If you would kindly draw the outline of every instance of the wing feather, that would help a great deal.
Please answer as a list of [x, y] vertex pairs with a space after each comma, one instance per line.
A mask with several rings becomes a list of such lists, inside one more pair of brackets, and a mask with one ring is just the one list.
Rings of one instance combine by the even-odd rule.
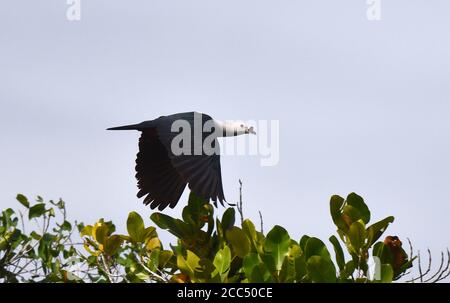
[[139, 140], [139, 151], [136, 160], [136, 177], [138, 181], [138, 188], [140, 189], [137, 195], [140, 198], [146, 195], [144, 199], [144, 203], [153, 209], [157, 207], [162, 210], [169, 205], [174, 208], [186, 185], [186, 183], [180, 175], [173, 165], [171, 160], [168, 155], [168, 151], [158, 138], [155, 129], [144, 129]]
[[[202, 151], [201, 155], [194, 155], [195, 144], [194, 135], [194, 121], [202, 121], [202, 126], [208, 121], [213, 119], [210, 116], [193, 112], [189, 113], [182, 113], [170, 116], [161, 117], [156, 121], [158, 137], [167, 150], [170, 159], [174, 167], [182, 177], [192, 191], [199, 196], [208, 199], [219, 200], [222, 204], [225, 200], [222, 183], [220, 161], [220, 146], [216, 137], [213, 141], [213, 146], [216, 152], [210, 156]], [[171, 127], [176, 120], [184, 120], [191, 124], [191, 143], [190, 141], [191, 150], [189, 155], [175, 155], [171, 150], [172, 141], [180, 132], [172, 132]], [[205, 139], [213, 133], [211, 132], [202, 132], [202, 146]]]

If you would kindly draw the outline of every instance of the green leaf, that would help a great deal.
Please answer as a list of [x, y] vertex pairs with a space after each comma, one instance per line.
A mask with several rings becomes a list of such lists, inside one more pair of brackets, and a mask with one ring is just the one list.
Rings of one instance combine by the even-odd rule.
[[85, 225], [83, 222], [77, 223], [75, 220], [75, 224], [77, 228], [78, 232], [80, 232], [84, 229]]
[[[213, 263], [216, 269], [217, 273], [220, 277], [221, 278], [221, 282], [226, 282], [231, 263], [231, 252], [228, 246], [225, 246], [225, 247], [217, 252], [214, 259]], [[215, 276], [214, 272], [212, 276]]]
[[3, 232], [2, 232], [3, 234], [4, 230], [8, 230], [11, 227], [13, 227], [17, 226], [18, 219], [15, 217], [12, 216], [15, 214], [14, 209], [8, 208], [2, 211], [2, 215], [0, 217], [0, 229], [4, 229]]
[[159, 266], [160, 268], [164, 268], [168, 262], [169, 262], [173, 255], [173, 252], [169, 250], [164, 250], [160, 252], [159, 261]]
[[226, 231], [226, 237], [233, 250], [235, 254], [241, 258], [244, 258], [250, 251], [250, 241], [243, 231], [239, 228], [235, 226], [233, 226], [233, 227]]
[[61, 226], [61, 229], [65, 231], [70, 231], [72, 230], [72, 226], [70, 222], [66, 221], [65, 220]]
[[333, 246], [335, 253], [336, 262], [338, 266], [341, 271], [343, 270], [345, 266], [345, 262], [344, 253], [342, 248], [340, 244], [338, 239], [333, 235], [329, 239]]
[[234, 226], [235, 222], [235, 209], [233, 208], [228, 208], [223, 214], [221, 223], [222, 223], [223, 230], [227, 230]]
[[318, 283], [332, 283], [336, 282], [336, 271], [333, 263], [329, 260], [317, 255], [315, 255], [307, 259], [307, 268], [308, 274], [312, 281]]
[[262, 243], [265, 241], [260, 241], [260, 239], [258, 236], [258, 232], [257, 232], [254, 224], [248, 219], [247, 219], [243, 221], [242, 225], [242, 229], [247, 236], [249, 238], [253, 248], [252, 251], [257, 252], [263, 252], [263, 247]]
[[95, 240], [99, 243], [104, 245], [106, 241], [107, 237], [109, 233], [109, 230], [107, 225], [103, 223], [96, 223], [92, 229], [93, 236]]
[[381, 264], [392, 264], [393, 262], [393, 258], [390, 250], [389, 247], [382, 242], [378, 242], [374, 245], [373, 249], [373, 253], [372, 251], [374, 257], [378, 257], [380, 260]]
[[[296, 271], [295, 264], [295, 259], [294, 257], [290, 257], [289, 254], [288, 255], [283, 261], [283, 263], [281, 269], [279, 273], [279, 282], [284, 283], [291, 283], [295, 281], [296, 274], [295, 269]], [[298, 250], [300, 250], [300, 248], [297, 244]]]
[[135, 272], [134, 275], [139, 281], [133, 280], [133, 283], [138, 283], [140, 282], [149, 280], [150, 278], [149, 274], [146, 274], [148, 273], [141, 271], [137, 271], [139, 272]]
[[369, 238], [370, 240], [369, 246], [370, 246], [378, 240], [385, 231], [387, 228], [389, 224], [394, 222], [394, 217], [390, 216], [369, 226], [367, 230], [369, 234]]
[[188, 266], [194, 271], [198, 271], [196, 270], [200, 268], [200, 258], [194, 253], [188, 250], [187, 251], [187, 258], [186, 258]]
[[389, 264], [382, 264], [381, 267], [381, 283], [390, 283], [393, 281], [394, 273], [394, 272], [391, 265]]
[[182, 215], [184, 222], [196, 229], [202, 228], [208, 220], [210, 214], [207, 202], [205, 199], [198, 196], [193, 192], [191, 192], [189, 198], [188, 204], [183, 208]]
[[104, 249], [105, 254], [112, 256], [116, 254], [119, 250], [120, 249], [123, 242], [122, 238], [118, 235], [112, 235], [111, 237], [107, 237], [105, 240]]
[[257, 239], [257, 234], [255, 226], [251, 220], [247, 219], [245, 219], [242, 224], [242, 228], [244, 232], [251, 240], [256, 241]]
[[275, 266], [277, 270], [281, 270], [282, 265], [283, 261], [289, 250], [291, 240], [287, 231], [283, 227], [276, 225], [269, 232], [266, 237], [266, 240], [264, 246], [265, 251], [271, 255], [272, 255], [275, 261]]
[[259, 283], [272, 282], [271, 279], [271, 274], [263, 267], [265, 266], [254, 266], [250, 274], [250, 276], [247, 276], [250, 283]]
[[89, 236], [87, 237], [93, 236], [92, 230], [93, 232], [93, 226], [89, 225], [85, 225], [87, 226], [83, 226], [80, 232], [80, 236], [82, 237], [85, 236]]
[[354, 222], [359, 221], [357, 220], [362, 220], [362, 216], [358, 209], [348, 204], [344, 206], [343, 211], [343, 220], [344, 218], [346, 222], [348, 227]]
[[144, 237], [143, 235], [144, 240], [147, 239], [157, 237], [156, 228], [152, 226], [148, 226], [150, 227], [145, 228], [144, 233]]
[[363, 198], [355, 193], [352, 193], [347, 196], [347, 201], [346, 199], [347, 204], [357, 209], [361, 216], [361, 218], [366, 225], [370, 220], [370, 215], [371, 217], [370, 211], [366, 204], [365, 203]]
[[192, 191], [191, 190], [188, 201], [188, 205], [192, 206], [198, 209], [202, 208], [203, 206], [203, 205], [207, 204], [207, 200], [198, 196]]
[[41, 239], [41, 235], [40, 235], [34, 231], [33, 230], [30, 234], [31, 238], [33, 238], [35, 240], [39, 241]]
[[24, 195], [20, 194], [18, 194], [16, 198], [18, 202], [19, 202], [24, 206], [27, 208], [31, 207], [30, 206], [30, 204], [28, 200]]
[[349, 229], [342, 217], [342, 212], [345, 202], [345, 200], [341, 197], [337, 195], [333, 195], [330, 200], [330, 212], [334, 223], [337, 227], [337, 228], [345, 231]]
[[194, 279], [196, 273], [200, 267], [200, 258], [191, 251], [187, 249], [187, 255], [186, 259], [181, 255], [180, 254], [177, 258], [177, 265], [180, 270], [187, 275], [192, 279]]
[[37, 218], [41, 216], [46, 212], [45, 205], [44, 203], [39, 203], [37, 204], [36, 204], [30, 208], [29, 209], [29, 214], [28, 216], [30, 220], [34, 218]]
[[263, 262], [265, 266], [272, 274], [276, 274], [277, 269], [275, 257], [270, 253], [263, 253], [265, 254], [261, 254], [260, 257]]
[[336, 278], [336, 270], [331, 258], [330, 254], [324, 243], [318, 238], [311, 237], [308, 240], [305, 247], [305, 257], [307, 270], [309, 278], [314, 282], [335, 282]]
[[366, 238], [366, 231], [364, 225], [359, 221], [355, 221], [350, 227], [350, 229], [348, 234], [350, 241], [351, 244], [355, 250], [356, 253], [359, 253], [360, 249], [364, 247]]
[[302, 236], [299, 242], [300, 248], [301, 246], [302, 251], [305, 251], [307, 241], [311, 238], [310, 237], [306, 235], [305, 235], [303, 236]]
[[151, 238], [147, 238], [146, 242], [145, 240], [145, 245], [146, 249], [151, 251], [154, 250], [160, 250], [161, 246], [161, 243], [158, 237], [155, 237]]
[[308, 239], [308, 240], [305, 247], [305, 256], [306, 260], [313, 256], [320, 256], [325, 259], [330, 261], [331, 263], [331, 257], [329, 252], [325, 245], [321, 240], [317, 238], [312, 237]]
[[306, 261], [305, 255], [303, 254], [295, 258], [295, 278], [297, 282], [298, 282], [302, 281], [307, 274]]
[[356, 268], [355, 262], [352, 260], [350, 261], [345, 264], [344, 271], [347, 277], [351, 275], [352, 275]]
[[259, 257], [257, 253], [251, 253], [247, 255], [244, 257], [243, 262], [242, 268], [246, 276], [249, 280], [250, 282], [254, 282], [250, 280], [254, 267], [258, 266], [261, 262]]
[[151, 271], [156, 271], [159, 265], [160, 251], [161, 250], [154, 250], [152, 251], [151, 251], [149, 259], [148, 266]]
[[291, 238], [291, 241], [287, 256], [292, 259], [297, 257], [303, 254], [303, 251], [299, 244], [293, 240]]
[[5, 250], [9, 247], [9, 245], [8, 240], [4, 237], [0, 237], [0, 251]]
[[167, 215], [160, 213], [153, 213], [150, 217], [153, 222], [159, 227], [168, 231], [178, 238], [184, 238], [187, 233], [188, 235], [190, 228], [189, 230], [189, 225], [182, 221], [178, 219], [175, 219]]
[[142, 218], [138, 213], [133, 211], [129, 213], [127, 221], [127, 229], [128, 233], [133, 241], [136, 242], [142, 242], [144, 239], [145, 232], [145, 228], [144, 223]]
[[55, 239], [55, 236], [52, 235], [48, 233], [45, 233], [42, 237], [39, 242], [38, 251], [38, 256], [45, 262], [49, 261], [51, 257], [50, 252], [50, 248], [52, 243]]

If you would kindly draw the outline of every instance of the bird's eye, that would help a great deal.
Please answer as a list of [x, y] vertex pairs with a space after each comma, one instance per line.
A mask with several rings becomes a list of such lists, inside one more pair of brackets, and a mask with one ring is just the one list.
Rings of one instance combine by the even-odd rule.
[[239, 126], [242, 128], [245, 126], [242, 124]]

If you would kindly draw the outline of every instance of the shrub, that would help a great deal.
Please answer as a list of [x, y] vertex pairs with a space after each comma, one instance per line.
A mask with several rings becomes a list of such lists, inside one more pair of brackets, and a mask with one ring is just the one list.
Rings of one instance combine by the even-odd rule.
[[[183, 208], [181, 220], [158, 212], [153, 213], [150, 217], [156, 226], [145, 226], [142, 218], [137, 212], [130, 212], [127, 221], [127, 234], [116, 233], [114, 223], [101, 219], [91, 226], [67, 221], [65, 204], [62, 200], [45, 202], [40, 196], [33, 205], [24, 195], [18, 195], [17, 199], [27, 210], [27, 219], [10, 208], [3, 210], [0, 217], [0, 281], [9, 282], [219, 282], [286, 282], [290, 283], [327, 282], [391, 282], [400, 278], [412, 265], [415, 258], [406, 254], [398, 238], [390, 236], [383, 242], [379, 240], [389, 225], [394, 221], [394, 217], [388, 217], [369, 225], [371, 214], [362, 197], [352, 192], [346, 199], [339, 196], [330, 197], [330, 215], [337, 228], [337, 237], [333, 235], [328, 239], [334, 251], [330, 253], [323, 240], [305, 235], [299, 239], [293, 239], [284, 227], [276, 225], [266, 234], [256, 228], [251, 220], [242, 218], [236, 225], [236, 213], [233, 207], [226, 209], [221, 218], [215, 216], [213, 206], [191, 193], [187, 205]], [[177, 244], [165, 245], [159, 240], [157, 227], [177, 237]], [[30, 225], [30, 221], [36, 221], [37, 227], [27, 234], [25, 227]], [[79, 243], [74, 242], [74, 232], [80, 235]]]

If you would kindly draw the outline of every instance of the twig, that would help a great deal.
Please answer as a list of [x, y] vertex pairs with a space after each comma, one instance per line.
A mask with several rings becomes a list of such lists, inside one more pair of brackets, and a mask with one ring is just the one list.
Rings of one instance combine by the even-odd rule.
[[[27, 246], [25, 245], [23, 245], [19, 252], [13, 257], [10, 261], [11, 264], [18, 260], [19, 260], [36, 247], [40, 242], [35, 240], [33, 245], [30, 245], [27, 250]], [[27, 242], [26, 244], [28, 244]]]
[[240, 183], [239, 192], [239, 202], [237, 204], [237, 208], [240, 215], [241, 221], [241, 226], [243, 223], [244, 218], [243, 214], [243, 210], [242, 193], [242, 182], [240, 178], [239, 181], [239, 185]]
[[432, 259], [430, 249], [427, 249], [429, 257], [428, 262], [428, 267], [424, 274], [422, 271], [422, 270], [420, 251], [418, 251], [418, 261], [419, 277], [411, 279], [411, 280], [407, 282], [413, 282], [419, 280], [420, 280], [421, 283], [423, 283], [423, 278], [429, 273], [431, 269]]
[[100, 256], [100, 258], [103, 264], [104, 270], [103, 270], [105, 274], [106, 274], [109, 281], [109, 282], [113, 283], [115, 281], [111, 278], [113, 278], [109, 269], [109, 266], [108, 266], [104, 257], [105, 256]]
[[260, 222], [260, 231], [263, 235], [264, 234], [263, 221], [263, 219], [261, 211], [257, 211], [259, 212]]
[[423, 282], [429, 282], [437, 276], [438, 276], [438, 275], [441, 271], [443, 267], [444, 263], [444, 254], [445, 253], [441, 252], [441, 260], [439, 268], [436, 272], [436, 273], [426, 280]]
[[164, 282], [168, 282], [169, 281], [160, 275], [156, 273], [146, 266], [142, 260], [140, 259], [141, 257], [137, 255], [136, 254], [136, 259], [138, 262], [144, 269], [146, 271], [150, 274]]
[[447, 248], [447, 264], [444, 270], [442, 270], [438, 277], [433, 282], [433, 283], [444, 280], [445, 279], [450, 276], [450, 271], [448, 271], [450, 267], [450, 252]]
[[441, 261], [439, 266], [436, 272], [426, 279], [426, 276], [431, 272], [432, 258], [430, 249], [427, 249], [428, 255], [428, 269], [424, 272], [422, 271], [422, 267], [420, 255], [420, 250], [418, 253], [418, 264], [419, 276], [411, 279], [405, 282], [413, 283], [419, 280], [424, 283], [435, 283], [444, 280], [450, 276], [450, 252], [447, 248], [447, 262], [444, 269], [445, 257], [443, 251], [441, 254]]
[[[422, 270], [421, 264], [421, 260], [420, 251], [418, 251], [418, 264], [419, 274], [419, 278], [421, 281], [422, 283], [423, 279]], [[417, 279], [413, 279], [412, 281], [416, 280]]]
[[21, 220], [22, 229], [24, 234], [26, 233], [25, 226], [25, 225], [22, 212], [19, 210], [19, 213]]
[[408, 243], [409, 245], [410, 251], [409, 260], [412, 260], [413, 258], [413, 248], [410, 238], [407, 238]]
[[[432, 261], [432, 257], [431, 252], [429, 248], [427, 248], [428, 256], [428, 267], [425, 273], [424, 274], [425, 277], [431, 270]], [[422, 282], [422, 279], [421, 280]]]

